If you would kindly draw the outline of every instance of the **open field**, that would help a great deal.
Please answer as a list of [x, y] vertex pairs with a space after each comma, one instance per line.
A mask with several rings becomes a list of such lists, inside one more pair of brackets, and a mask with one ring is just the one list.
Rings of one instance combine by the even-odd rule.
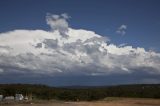
[[35, 101], [37, 102], [21, 103], [1, 104], [0, 106], [160, 106], [160, 99], [147, 99], [131, 98], [109, 98], [101, 101], [87, 102], [69, 102], [53, 101], [40, 101], [42, 102]]

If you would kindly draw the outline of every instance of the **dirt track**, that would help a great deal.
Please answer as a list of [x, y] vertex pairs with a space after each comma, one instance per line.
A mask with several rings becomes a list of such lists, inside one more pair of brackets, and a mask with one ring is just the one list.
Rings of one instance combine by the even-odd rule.
[[45, 102], [37, 103], [21, 104], [3, 104], [3, 105], [1, 104], [0, 106], [160, 106], [160, 99], [132, 99], [126, 98], [122, 98], [120, 99], [113, 99], [100, 101], [92, 102]]

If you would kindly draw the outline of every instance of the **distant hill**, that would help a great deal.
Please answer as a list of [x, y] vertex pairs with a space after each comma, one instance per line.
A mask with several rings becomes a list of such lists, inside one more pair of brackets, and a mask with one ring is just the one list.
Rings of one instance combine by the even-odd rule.
[[56, 87], [52, 87], [44, 85], [23, 84], [0, 84], [0, 94], [4, 95], [5, 96], [9, 96], [13, 95], [13, 97], [16, 93], [20, 93], [24, 95], [28, 95], [32, 94], [33, 95], [33, 99], [46, 99], [48, 100], [53, 99], [69, 101], [73, 101], [80, 100], [80, 101], [85, 100], [89, 101], [94, 100], [99, 100], [108, 97], [126, 97], [145, 98], [160, 98], [160, 84], [140, 84], [126, 85], [108, 86], [74, 86]]

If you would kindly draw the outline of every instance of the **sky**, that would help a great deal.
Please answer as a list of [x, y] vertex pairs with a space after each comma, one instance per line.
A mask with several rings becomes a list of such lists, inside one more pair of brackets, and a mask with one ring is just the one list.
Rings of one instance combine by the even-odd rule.
[[56, 86], [77, 85], [85, 85], [87, 86], [124, 84], [141, 83], [160, 83], [160, 41], [160, 1], [158, 0], [78, 0], [11, 0], [3, 0], [0, 4], [0, 79], [0, 83], [38, 83]]

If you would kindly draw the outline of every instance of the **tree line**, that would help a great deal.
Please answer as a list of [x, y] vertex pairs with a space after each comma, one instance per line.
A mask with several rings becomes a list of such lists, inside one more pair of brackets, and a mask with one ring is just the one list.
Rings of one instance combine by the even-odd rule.
[[103, 99], [107, 97], [125, 97], [144, 98], [160, 98], [160, 84], [143, 84], [125, 85], [111, 86], [93, 87], [65, 87], [61, 88], [63, 87], [56, 88], [58, 87], [52, 87], [44, 85], [23, 84], [22, 84], [0, 84], [0, 95], [9, 96], [13, 96], [18, 93], [25, 95], [30, 95], [30, 93], [33, 97], [33, 99], [51, 100], [52, 99], [62, 100], [69, 101], [88, 101], [99, 100]]

